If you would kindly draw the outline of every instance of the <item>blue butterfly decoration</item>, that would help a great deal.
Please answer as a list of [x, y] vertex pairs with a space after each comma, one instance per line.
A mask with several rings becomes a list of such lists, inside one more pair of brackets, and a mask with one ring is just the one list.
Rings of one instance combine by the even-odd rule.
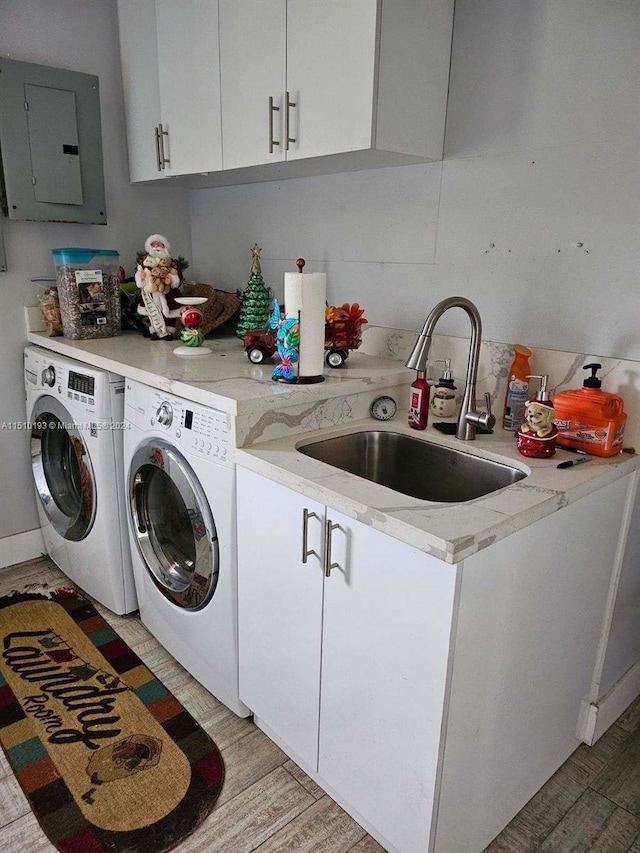
[[274, 367], [271, 375], [273, 379], [280, 379], [291, 380], [295, 378], [295, 370], [293, 366], [299, 359], [299, 327], [298, 320], [293, 318], [281, 319], [278, 301], [274, 298], [274, 305], [269, 324], [271, 329], [277, 329], [277, 336], [276, 343], [278, 355], [281, 363]]

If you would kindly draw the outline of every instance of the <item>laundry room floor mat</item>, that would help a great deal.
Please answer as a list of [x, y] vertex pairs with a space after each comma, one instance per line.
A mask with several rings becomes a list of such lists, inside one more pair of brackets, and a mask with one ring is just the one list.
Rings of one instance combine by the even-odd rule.
[[0, 598], [0, 741], [18, 781], [47, 837], [62, 853], [159, 853], [170, 850], [195, 830], [212, 810], [224, 782], [224, 763], [216, 744], [98, 613], [91, 603], [74, 590], [62, 589], [44, 593], [22, 592]]

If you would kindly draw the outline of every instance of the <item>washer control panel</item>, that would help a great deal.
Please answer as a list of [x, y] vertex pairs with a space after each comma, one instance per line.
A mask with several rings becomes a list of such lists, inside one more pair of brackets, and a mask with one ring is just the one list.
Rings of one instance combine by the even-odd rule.
[[156, 412], [156, 418], [159, 423], [164, 426], [171, 426], [173, 419], [173, 410], [171, 404], [167, 401], [163, 401], [163, 402]]
[[42, 370], [42, 384], [51, 387], [55, 384], [55, 379], [56, 377], [55, 368], [51, 365]]
[[230, 461], [231, 451], [231, 443], [229, 417], [225, 412], [205, 407], [174, 397], [168, 397], [159, 391], [152, 391], [149, 408], [151, 413], [150, 425], [160, 433], [164, 433], [186, 451], [209, 460]]

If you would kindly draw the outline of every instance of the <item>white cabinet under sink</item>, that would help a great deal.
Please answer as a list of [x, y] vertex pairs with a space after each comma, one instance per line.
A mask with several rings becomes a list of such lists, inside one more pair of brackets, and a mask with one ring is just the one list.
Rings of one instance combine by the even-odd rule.
[[184, 3], [173, 0], [118, 0], [118, 15], [130, 175], [132, 182], [218, 170], [222, 168], [222, 143], [220, 109], [220, 79], [218, 37], [218, 0], [190, 0]]
[[[240, 467], [238, 471], [240, 642], [240, 693], [258, 720], [306, 769], [318, 774], [364, 821], [374, 825], [398, 849], [426, 849], [435, 787], [457, 569]], [[327, 577], [325, 560], [329, 538], [331, 569]]]
[[[616, 556], [623, 548], [628, 527], [620, 526], [634, 494], [632, 477], [616, 480], [455, 564], [446, 563], [256, 473], [238, 467], [239, 636], [241, 697], [254, 712], [257, 723], [390, 852], [480, 853], [581, 742], [577, 730], [581, 703], [589, 693]], [[473, 505], [464, 504], [459, 512], [473, 512]]]

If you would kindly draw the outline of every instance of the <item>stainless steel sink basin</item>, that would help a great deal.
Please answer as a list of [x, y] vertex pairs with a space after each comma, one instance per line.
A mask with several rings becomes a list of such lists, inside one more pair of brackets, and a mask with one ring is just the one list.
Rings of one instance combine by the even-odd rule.
[[528, 475], [514, 467], [399, 433], [374, 430], [364, 430], [345, 435], [311, 442], [296, 447], [299, 452], [342, 470], [415, 498], [437, 502], [465, 502], [515, 483]]

